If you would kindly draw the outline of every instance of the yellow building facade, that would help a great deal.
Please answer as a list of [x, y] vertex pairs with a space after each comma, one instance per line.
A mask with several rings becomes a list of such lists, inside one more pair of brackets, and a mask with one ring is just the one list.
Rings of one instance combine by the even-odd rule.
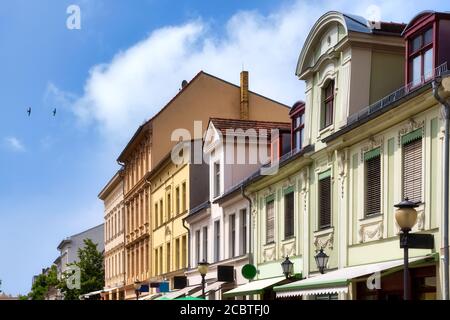
[[187, 196], [189, 192], [189, 164], [177, 165], [168, 158], [162, 162], [160, 166], [153, 171], [151, 177], [151, 186], [152, 230], [152, 252], [153, 258], [151, 264], [152, 269], [151, 280], [153, 282], [169, 281], [171, 289], [173, 286], [173, 277], [178, 276], [184, 276], [184, 272], [187, 267], [187, 247], [188, 231], [183, 224], [183, 219], [186, 217], [189, 206], [189, 200]]

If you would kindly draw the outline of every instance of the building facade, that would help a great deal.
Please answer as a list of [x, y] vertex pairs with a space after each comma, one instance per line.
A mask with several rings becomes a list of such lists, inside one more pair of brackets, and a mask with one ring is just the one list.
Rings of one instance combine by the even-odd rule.
[[[418, 15], [408, 26], [382, 23], [370, 32], [372, 38], [385, 37], [388, 29], [395, 47], [404, 47], [402, 62], [396, 62], [402, 69], [385, 70], [382, 78], [373, 78], [365, 95], [368, 100], [359, 103], [357, 108], [352, 110], [352, 99], [361, 94], [361, 88], [352, 87], [352, 82], [334, 88], [342, 79], [342, 69], [331, 71], [329, 81], [332, 89], [329, 94], [326, 80], [321, 81], [326, 62], [316, 66], [306, 59], [323, 46], [323, 33], [336, 27], [330, 20], [336, 13], [328, 13], [320, 19], [311, 32], [300, 56], [297, 73], [307, 84], [305, 114], [312, 113], [312, 117], [305, 116], [310, 139], [305, 142], [314, 145], [315, 151], [307, 156], [312, 160], [302, 177], [305, 197], [301, 203], [306, 210], [297, 213], [298, 220], [303, 219], [304, 244], [301, 248], [304, 261], [302, 273], [305, 279], [273, 288], [279, 298], [327, 299], [402, 299], [403, 291], [402, 275], [403, 253], [399, 246], [400, 230], [394, 218], [394, 205], [406, 198], [418, 203], [418, 220], [412, 232], [432, 234], [434, 241], [434, 249], [410, 249], [411, 280], [414, 299], [441, 299], [442, 269], [438, 258], [442, 244], [442, 132], [443, 124], [440, 114], [440, 106], [433, 93], [432, 83], [447, 73], [445, 54], [440, 53], [440, 40], [448, 31], [448, 16], [429, 12]], [[318, 272], [315, 256], [321, 249], [330, 257], [324, 275]], [[403, 79], [397, 88], [386, 88], [384, 81], [388, 79]], [[352, 81], [364, 83], [368, 73], [361, 74], [359, 66]], [[373, 66], [375, 55], [373, 50], [370, 58], [367, 54], [364, 64]], [[380, 84], [384, 93], [372, 101], [370, 93], [379, 91]], [[342, 105], [342, 91], [349, 100]], [[317, 61], [330, 59], [322, 53]], [[329, 110], [330, 122], [322, 120]], [[443, 88], [440, 93], [445, 97], [450, 93]], [[353, 54], [348, 63], [354, 69]], [[328, 52], [332, 56], [336, 50], [335, 46]], [[345, 17], [338, 25], [345, 26]], [[387, 48], [383, 48], [383, 63]], [[351, 39], [350, 31], [345, 38]], [[340, 122], [339, 114], [345, 115]]]
[[[290, 129], [290, 123], [211, 118], [205, 135], [204, 148], [205, 158], [208, 162], [209, 191], [208, 204], [191, 212], [185, 220], [189, 223], [190, 233], [190, 259], [194, 262], [191, 269], [187, 272], [189, 283], [201, 283], [201, 276], [195, 268], [201, 262], [210, 262], [209, 271], [205, 278], [208, 284], [207, 293], [209, 299], [219, 300], [223, 298], [222, 293], [235, 287], [249, 282], [242, 274], [242, 268], [250, 262], [250, 254], [249, 201], [242, 192], [243, 181], [270, 159], [270, 139], [272, 130], [281, 130]], [[218, 281], [218, 266], [232, 266], [234, 271], [234, 281], [230, 282]]]
[[118, 171], [100, 193], [98, 197], [104, 202], [105, 238], [105, 252], [104, 256], [105, 266], [105, 286], [103, 294], [103, 300], [122, 300], [126, 297], [123, 289], [125, 284], [125, 237], [124, 222], [125, 210], [123, 204], [124, 196], [123, 187], [122, 171]]
[[137, 281], [146, 283], [150, 282], [151, 275], [157, 275], [152, 269], [154, 259], [152, 255], [153, 241], [153, 209], [150, 205], [151, 185], [155, 182], [147, 177], [179, 141], [178, 136], [174, 139], [172, 134], [182, 131], [184, 140], [202, 139], [210, 116], [223, 117], [237, 119], [241, 117], [259, 120], [286, 120], [289, 107], [248, 90], [248, 73], [243, 72], [241, 76], [241, 86], [237, 86], [201, 71], [197, 76], [181, 88], [177, 95], [155, 115], [138, 129], [118, 158], [118, 162], [123, 165], [124, 183], [125, 230], [126, 264], [126, 299], [135, 299], [134, 282]]

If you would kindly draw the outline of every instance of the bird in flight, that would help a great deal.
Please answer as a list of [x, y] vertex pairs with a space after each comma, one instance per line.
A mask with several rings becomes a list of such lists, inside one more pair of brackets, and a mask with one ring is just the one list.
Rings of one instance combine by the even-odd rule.
[[53, 111], [53, 116], [56, 116], [56, 107]]
[[31, 114], [31, 108], [30, 106], [27, 110], [28, 116], [32, 115]]

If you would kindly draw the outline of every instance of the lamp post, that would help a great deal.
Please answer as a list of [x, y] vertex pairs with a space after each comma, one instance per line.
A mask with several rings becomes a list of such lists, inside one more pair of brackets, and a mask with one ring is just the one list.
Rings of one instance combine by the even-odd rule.
[[202, 296], [204, 300], [205, 298], [205, 283], [206, 285], [205, 277], [208, 271], [209, 265], [209, 263], [205, 261], [198, 263], [198, 271], [200, 274], [202, 278]]
[[142, 284], [139, 280], [140, 279], [136, 279], [134, 283], [135, 292], [136, 296], [136, 300], [138, 300], [140, 295], [140, 291]]
[[287, 255], [285, 259], [281, 264], [281, 265], [283, 272], [285, 276], [287, 280], [292, 273], [293, 273], [293, 262], [290, 261], [288, 256]]
[[395, 218], [401, 230], [400, 240], [401, 246], [404, 250], [404, 272], [403, 276], [404, 288], [404, 300], [411, 300], [411, 290], [409, 269], [408, 242], [408, 235], [412, 228], [415, 224], [417, 220], [417, 211], [414, 209], [419, 206], [407, 198], [403, 201], [393, 206], [397, 208], [395, 212]]
[[323, 252], [323, 248], [322, 247], [319, 251], [319, 252], [315, 257], [316, 264], [320, 273], [323, 274], [329, 259], [329, 256]]

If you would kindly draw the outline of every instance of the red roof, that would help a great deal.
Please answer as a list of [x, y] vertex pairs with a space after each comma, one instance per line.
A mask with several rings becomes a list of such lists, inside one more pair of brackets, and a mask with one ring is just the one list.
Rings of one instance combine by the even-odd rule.
[[210, 118], [210, 122], [214, 123], [214, 127], [222, 132], [222, 134], [226, 134], [227, 129], [233, 130], [240, 129], [246, 131], [249, 129], [254, 129], [258, 132], [263, 129], [267, 130], [269, 137], [272, 129], [277, 129], [285, 131], [291, 130], [291, 123], [287, 122], [259, 121], [253, 120], [223, 119], [225, 118]]

